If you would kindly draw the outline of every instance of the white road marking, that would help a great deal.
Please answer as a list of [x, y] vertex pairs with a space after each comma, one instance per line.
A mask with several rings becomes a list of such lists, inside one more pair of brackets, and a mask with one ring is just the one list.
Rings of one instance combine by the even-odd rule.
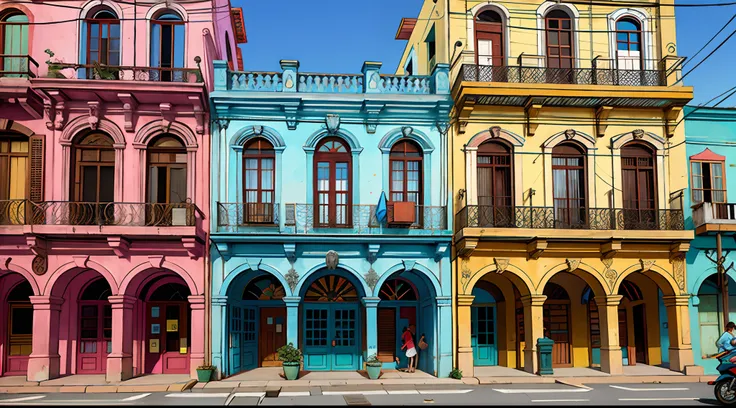
[[474, 390], [468, 389], [464, 389], [466, 390], [419, 390], [418, 392], [423, 395], [430, 394], [464, 394], [472, 392]]
[[285, 392], [281, 392], [279, 393], [279, 397], [294, 397], [311, 396], [310, 392], [308, 391], [289, 391]]
[[142, 394], [136, 395], [122, 399], [121, 401], [126, 402], [135, 401], [146, 397], [152, 394], [150, 393], [144, 393], [146, 394]]
[[648, 388], [631, 388], [622, 386], [610, 385], [609, 384], [610, 387], [627, 391], [687, 391], [690, 389], [688, 388], [652, 388], [654, 387]]
[[385, 395], [388, 393], [384, 390], [369, 390], [365, 391], [323, 391], [321, 395]]
[[545, 399], [541, 400], [531, 400], [532, 403], [538, 403], [557, 402], [588, 402], [591, 400], [587, 399]]
[[617, 399], [620, 401], [688, 401], [697, 400], [700, 398], [698, 397], [682, 397], [678, 398], [623, 398]]
[[27, 401], [36, 400], [41, 399], [46, 397], [46, 395], [39, 395], [37, 396], [31, 396], [16, 398], [8, 399], [4, 399], [0, 400], [0, 403], [9, 403]]
[[495, 391], [503, 393], [512, 394], [535, 393], [575, 393], [588, 392], [592, 390], [590, 389], [574, 388], [576, 389], [513, 389], [492, 389]]
[[232, 394], [235, 397], [255, 397], [259, 398], [265, 396], [266, 392], [240, 392]]
[[418, 395], [420, 391], [414, 390], [387, 390], [388, 395]]
[[173, 394], [168, 394], [164, 397], [187, 398], [227, 398], [231, 393], [175, 393]]

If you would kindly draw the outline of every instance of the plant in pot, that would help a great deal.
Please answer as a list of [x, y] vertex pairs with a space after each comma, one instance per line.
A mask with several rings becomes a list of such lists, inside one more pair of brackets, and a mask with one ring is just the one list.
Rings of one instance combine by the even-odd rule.
[[199, 382], [209, 382], [211, 378], [212, 374], [215, 369], [215, 367], [210, 365], [202, 365], [197, 367], [197, 377]]
[[281, 347], [277, 350], [279, 360], [283, 361], [283, 366], [284, 374], [287, 380], [293, 380], [297, 379], [299, 373], [302, 356], [301, 351], [293, 346], [293, 342]]
[[376, 354], [372, 354], [374, 355], [369, 356], [366, 362], [366, 367], [368, 375], [370, 379], [374, 380], [378, 379], [381, 373], [382, 363], [378, 358]]
[[60, 71], [65, 68], [62, 63], [58, 58], [54, 58], [55, 53], [49, 49], [47, 49], [44, 51], [48, 56], [49, 54], [49, 58], [46, 62], [48, 70], [47, 77], [52, 78], [67, 78]]

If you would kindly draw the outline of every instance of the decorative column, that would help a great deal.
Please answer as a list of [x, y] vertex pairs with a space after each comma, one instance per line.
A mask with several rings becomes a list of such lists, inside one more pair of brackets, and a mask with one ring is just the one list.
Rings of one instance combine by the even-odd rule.
[[112, 307], [112, 349], [107, 358], [106, 379], [107, 382], [118, 382], [133, 378], [133, 333], [134, 329], [133, 324], [134, 318], [133, 309], [136, 301], [135, 297], [124, 295], [116, 295], [107, 297]]
[[457, 304], [458, 309], [457, 314], [458, 336], [458, 353], [457, 368], [462, 371], [464, 377], [474, 377], [474, 368], [473, 351], [471, 341], [471, 306], [474, 299], [474, 295], [458, 295]]
[[526, 295], [521, 297], [524, 313], [525, 346], [524, 353], [524, 370], [534, 374], [538, 373], [538, 367], [536, 341], [544, 336], [543, 319], [543, 306], [547, 297], [544, 295]]
[[618, 307], [623, 296], [621, 295], [607, 295], [605, 296], [596, 296], [594, 299], [599, 309], [601, 345], [600, 347], [601, 359], [601, 371], [613, 375], [623, 375], [622, 354], [619, 342]]
[[669, 337], [670, 341], [669, 356], [670, 370], [688, 373], [689, 370], [695, 369], [691, 342], [689, 313], [688, 309], [689, 299], [689, 295], [676, 295], [674, 296], [664, 296], [663, 298], [667, 313], [669, 329]]
[[366, 341], [367, 351], [366, 358], [367, 358], [374, 354], [377, 354], [377, 346], [378, 342], [377, 335], [378, 330], [377, 315], [377, 308], [381, 298], [375, 297], [362, 297], [362, 302], [365, 307], [366, 317]]
[[292, 343], [297, 349], [299, 346], [298, 342], [299, 326], [299, 306], [301, 299], [300, 297], [284, 297], [283, 300], [285, 302], [287, 309], [287, 344]]
[[228, 363], [227, 358], [227, 352], [228, 352], [226, 339], [227, 331], [225, 330], [227, 322], [227, 296], [214, 296], [212, 299], [212, 364], [215, 368], [214, 378], [219, 380], [227, 370], [226, 364]]
[[30, 296], [29, 299], [33, 306], [32, 354], [29, 356], [27, 381], [44, 381], [59, 377], [60, 373], [60, 356], [58, 352], [59, 344], [59, 327], [60, 315], [63, 299], [51, 296]]
[[466, 205], [478, 205], [477, 194], [477, 147], [465, 147], [466, 171], [466, 192], [465, 197]]
[[206, 331], [205, 326], [205, 310], [206, 304], [204, 295], [193, 295], [188, 297], [191, 310], [190, 331], [191, 329], [190, 350], [190, 374], [193, 378], [197, 378], [196, 368], [204, 363], [204, 351], [205, 335]]
[[429, 347], [438, 350], [437, 365], [435, 376], [442, 378], [447, 378], [452, 370], [452, 333], [453, 329], [452, 320], [452, 300], [450, 296], [436, 297], [438, 311], [437, 332], [438, 336], [435, 340], [435, 345], [430, 344]]

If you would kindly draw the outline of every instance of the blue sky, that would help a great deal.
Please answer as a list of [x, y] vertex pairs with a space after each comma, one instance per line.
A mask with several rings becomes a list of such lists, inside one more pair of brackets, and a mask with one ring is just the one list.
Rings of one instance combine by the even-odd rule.
[[[394, 72], [406, 42], [398, 41], [394, 37], [402, 17], [417, 17], [423, 0], [307, 0], [283, 0], [279, 2], [260, 0], [232, 0], [233, 6], [242, 7], [249, 43], [242, 45], [245, 70], [280, 71], [279, 59], [296, 59], [300, 61], [300, 70], [307, 72], [359, 73], [364, 61], [383, 61], [385, 72]], [[691, 56], [736, 13], [736, 6], [702, 8], [677, 8], [678, 38], [678, 55]], [[736, 36], [685, 79], [685, 83], [695, 87], [694, 104], [704, 102], [736, 85], [736, 75], [732, 75], [736, 63]], [[685, 67], [688, 71], [720, 41], [716, 41]], [[718, 37], [724, 39], [736, 26], [736, 20]], [[720, 106], [736, 106], [735, 96]], [[698, 0], [677, 1], [681, 3], [697, 3]]]

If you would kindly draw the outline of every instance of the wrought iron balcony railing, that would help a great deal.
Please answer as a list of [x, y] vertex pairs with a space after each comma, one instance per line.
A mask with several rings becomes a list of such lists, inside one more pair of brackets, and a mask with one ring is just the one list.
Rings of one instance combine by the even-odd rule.
[[81, 226], [85, 225], [106, 226], [150, 226], [157, 227], [180, 226], [195, 226], [197, 218], [205, 218], [202, 212], [194, 203], [110, 203], [51, 201], [35, 203], [28, 200], [9, 200], [0, 202], [0, 225], [70, 225]]
[[[572, 64], [576, 66], [575, 68], [562, 68], [546, 67], [546, 59], [540, 59], [531, 64], [523, 62], [521, 55], [517, 65], [500, 65], [496, 66], [472, 64], [463, 64], [458, 77], [465, 81], [513, 83], [548, 84], [612, 85], [619, 86], [667, 86], [667, 73], [661, 61], [623, 61], [596, 59], [591, 61], [585, 60], [572, 60]], [[539, 57], [537, 56], [523, 56], [527, 57]]]
[[504, 228], [557, 229], [618, 230], [684, 230], [684, 215], [682, 210], [647, 210], [603, 208], [577, 208], [573, 209], [548, 207], [504, 207], [469, 205], [460, 210], [455, 217], [455, 230], [471, 227]]
[[275, 226], [279, 225], [279, 205], [272, 203], [217, 203], [217, 221], [218, 230], [226, 230], [246, 226]]
[[0, 54], [0, 77], [11, 78], [35, 78], [38, 74], [38, 64], [31, 56], [27, 55]]
[[76, 77], [85, 79], [106, 80], [140, 81], [190, 83], [195, 82], [200, 83], [204, 81], [201, 72], [198, 68], [176, 68], [154, 67], [139, 67], [110, 65], [88, 64], [55, 63], [54, 66], [60, 73], [70, 69], [76, 71]]
[[284, 226], [296, 233], [318, 233], [326, 229], [342, 232], [346, 234], [370, 234], [395, 233], [400, 230], [415, 229], [419, 230], [436, 231], [447, 230], [447, 207], [435, 206], [416, 206], [417, 216], [413, 222], [399, 224], [392, 222], [393, 207], [388, 204], [386, 221], [379, 221], [376, 215], [376, 205], [354, 205], [346, 211], [335, 210], [332, 216], [326, 208], [323, 213], [317, 214], [313, 204], [285, 204], [285, 219]]

